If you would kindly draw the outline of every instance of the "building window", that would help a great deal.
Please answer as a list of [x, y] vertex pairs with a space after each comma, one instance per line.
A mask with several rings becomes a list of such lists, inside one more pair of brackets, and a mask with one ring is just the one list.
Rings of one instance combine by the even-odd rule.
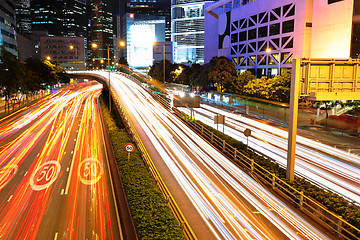
[[256, 38], [256, 29], [252, 29], [248, 31], [248, 40], [251, 40]]
[[235, 34], [231, 34], [231, 43], [235, 43], [238, 42], [238, 35], [236, 32]]
[[259, 20], [260, 24], [267, 23], [268, 21], [267, 13], [265, 12], [263, 12], [259, 14]]
[[281, 14], [281, 8], [280, 7], [272, 10], [275, 12], [280, 18]]
[[262, 27], [261, 26], [258, 30], [258, 38], [267, 37], [268, 27], [266, 26]]
[[269, 30], [269, 35], [271, 36], [275, 35], [280, 34], [280, 23], [275, 23], [277, 24], [271, 24]]
[[248, 33], [245, 31], [241, 32], [239, 34], [239, 42], [244, 41], [248, 40], [247, 39], [246, 34]]
[[286, 21], [282, 23], [282, 33], [286, 33], [293, 32], [294, 30], [294, 20], [288, 20], [290, 21]]
[[287, 49], [288, 48], [293, 48], [293, 39], [291, 39], [286, 45], [287, 46], [283, 47]]
[[[289, 4], [287, 6], [286, 4], [283, 8], [283, 13], [285, 16], [286, 17], [294, 16], [295, 14], [295, 5]], [[291, 7], [292, 7], [291, 10], [290, 7]], [[289, 12], [289, 8], [290, 10]]]
[[328, 4], [337, 3], [335, 2], [344, 1], [342, 0], [328, 0]]

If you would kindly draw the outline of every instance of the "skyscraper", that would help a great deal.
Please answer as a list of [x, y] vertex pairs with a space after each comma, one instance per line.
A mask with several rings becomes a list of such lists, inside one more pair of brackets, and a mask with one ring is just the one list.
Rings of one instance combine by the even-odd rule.
[[165, 17], [165, 41], [170, 41], [171, 39], [171, 15], [170, 8], [171, 4], [170, 0], [128, 0], [126, 4], [126, 13], [133, 14], [137, 14], [153, 16], [158, 16]]
[[59, 35], [59, 36], [63, 35], [62, 16], [62, 11], [63, 7], [61, 2], [57, 0], [31, 0], [31, 18], [32, 22], [31, 26], [33, 31], [48, 31], [49, 35]]
[[172, 0], [171, 9], [172, 14], [171, 17], [171, 39], [174, 43], [175, 46], [174, 51], [174, 61], [178, 63], [184, 63], [193, 62], [204, 63], [204, 6], [206, 2], [210, 2], [212, 1], [194, 0]]
[[89, 44], [88, 48], [90, 65], [94, 66], [98, 66], [103, 65], [101, 62], [104, 62], [104, 66], [107, 65], [108, 54], [107, 53], [107, 49], [109, 46], [109, 51], [110, 61], [113, 61], [114, 54], [113, 41], [113, 16], [111, 2], [110, 0], [91, 0], [90, 5], [91, 5], [91, 9], [90, 30], [88, 42]]
[[[49, 35], [62, 36], [79, 36], [86, 37], [87, 33], [86, 24], [87, 26], [86, 5], [86, 0], [31, 0], [31, 30], [38, 31], [48, 31]], [[19, 24], [25, 24], [26, 19], [19, 18]], [[27, 0], [19, 0], [24, 2]]]
[[13, 0], [9, 0], [7, 1], [0, 1], [0, 46], [4, 46], [7, 51], [8, 51], [16, 56], [18, 55], [17, 48], [16, 36], [14, 35], [16, 34], [15, 29], [15, 4]]
[[16, 5], [16, 26], [17, 32], [23, 35], [27, 35], [31, 33], [31, 13], [30, 0], [17, 0], [15, 1]]

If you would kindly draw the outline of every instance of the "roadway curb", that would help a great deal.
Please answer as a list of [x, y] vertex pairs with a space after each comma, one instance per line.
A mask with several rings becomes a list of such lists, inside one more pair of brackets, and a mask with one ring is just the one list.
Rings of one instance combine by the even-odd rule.
[[114, 153], [110, 139], [107, 128], [104, 122], [102, 110], [100, 106], [99, 99], [97, 99], [98, 104], [101, 118], [101, 122], [104, 130], [104, 136], [106, 144], [106, 148], [108, 153], [109, 158], [109, 162], [108, 162], [114, 187], [114, 192], [116, 196], [117, 205], [119, 209], [118, 210], [118, 214], [121, 220], [121, 230], [123, 234], [124, 239], [129, 240], [139, 240], [136, 231], [131, 214], [129, 208], [128, 203], [122, 182], [120, 176]]

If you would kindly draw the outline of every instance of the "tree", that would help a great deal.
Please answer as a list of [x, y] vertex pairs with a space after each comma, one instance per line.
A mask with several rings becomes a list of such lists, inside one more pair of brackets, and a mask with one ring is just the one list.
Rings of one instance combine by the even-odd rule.
[[209, 79], [210, 79], [215, 82], [218, 87], [218, 91], [222, 92], [226, 90], [232, 92], [234, 88], [234, 80], [236, 75], [235, 64], [231, 61], [225, 57], [220, 57], [216, 59], [216, 62], [215, 67], [210, 70], [209, 75]]
[[21, 88], [24, 84], [25, 72], [25, 68], [23, 64], [12, 54], [10, 52], [6, 51], [4, 47], [2, 45], [1, 49], [0, 64], [0, 85], [3, 89], [3, 93], [6, 97], [8, 101], [9, 100], [12, 94], [16, 94]]
[[[163, 66], [163, 61], [161, 61], [156, 63], [151, 67], [151, 68], [148, 74], [150, 76], [160, 81], [163, 81], [163, 73], [164, 75]], [[165, 78], [167, 82], [174, 82], [170, 73], [175, 70], [178, 66], [171, 63], [170, 61], [166, 60], [165, 61]]]
[[238, 75], [235, 79], [236, 94], [237, 93], [243, 95], [244, 95], [244, 88], [250, 80], [251, 81], [255, 79], [255, 77], [250, 71], [246, 71]]

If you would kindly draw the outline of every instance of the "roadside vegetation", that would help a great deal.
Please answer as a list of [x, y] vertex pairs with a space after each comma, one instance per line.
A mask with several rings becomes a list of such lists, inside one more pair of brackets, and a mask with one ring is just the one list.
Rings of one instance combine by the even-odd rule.
[[128, 155], [125, 149], [125, 145], [132, 142], [120, 117], [113, 110], [110, 116], [107, 104], [108, 97], [103, 95], [108, 93], [103, 91], [100, 100], [106, 126], [111, 140], [119, 171], [126, 195], [129, 206], [136, 230], [140, 239], [145, 240], [153, 240], [157, 239], [162, 240], [168, 239], [175, 240], [186, 240], [178, 223], [173, 215], [162, 194], [155, 184], [149, 173], [135, 144], [135, 150], [131, 153], [129, 162], [127, 159]]
[[254, 162], [261, 166], [281, 179], [300, 192], [303, 191], [304, 195], [308, 196], [314, 199], [320, 203], [324, 206], [330, 211], [340, 216], [349, 223], [356, 227], [356, 228], [360, 229], [360, 206], [353, 202], [350, 202], [346, 199], [337, 194], [319, 187], [304, 179], [305, 178], [295, 177], [294, 181], [290, 182], [286, 179], [286, 170], [276, 163], [277, 162], [270, 161], [264, 157], [259, 155], [253, 151], [247, 148], [245, 144], [199, 121], [196, 122], [201, 125], [205, 128], [212, 132], [217, 136], [224, 140], [230, 145], [246, 156], [254, 160]]
[[12, 96], [32, 94], [41, 89], [46, 89], [48, 85], [49, 87], [59, 82], [68, 83], [70, 79], [62, 68], [58, 65], [47, 60], [43, 61], [38, 59], [30, 58], [24, 62], [20, 62], [17, 57], [6, 51], [4, 47], [1, 47], [0, 62], [0, 96], [5, 98], [7, 102]]
[[[182, 84], [191, 86], [193, 89], [208, 90], [216, 90], [220, 92], [236, 94], [281, 102], [289, 102], [290, 94], [290, 88], [291, 74], [288, 72], [284, 72], [281, 76], [277, 76], [273, 78], [268, 78], [264, 76], [258, 79], [249, 71], [244, 72], [238, 75], [236, 73], [235, 65], [232, 61], [225, 57], [213, 57], [209, 63], [202, 65], [196, 63], [189, 66], [177, 64], [173, 64], [169, 61], [165, 61], [165, 72], [166, 82]], [[161, 61], [152, 66], [148, 74], [152, 77], [159, 80], [163, 80], [163, 62]]]

